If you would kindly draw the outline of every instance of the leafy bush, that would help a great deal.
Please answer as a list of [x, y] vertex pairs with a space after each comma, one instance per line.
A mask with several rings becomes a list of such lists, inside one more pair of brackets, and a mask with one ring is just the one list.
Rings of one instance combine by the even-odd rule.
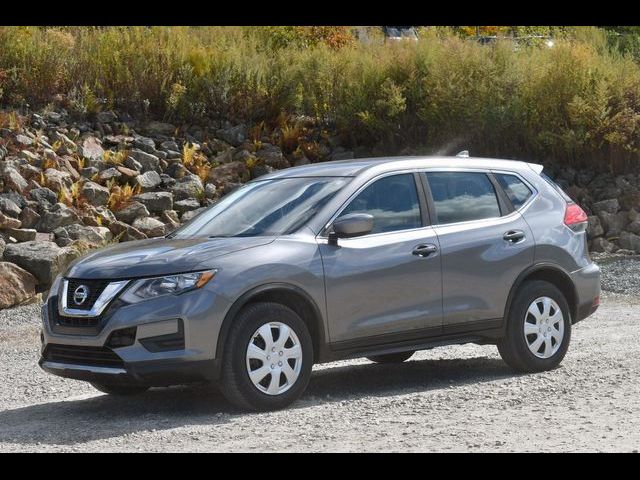
[[[640, 69], [636, 61], [637, 37], [626, 33], [623, 47], [621, 37], [598, 28], [484, 27], [481, 33], [504, 36], [540, 34], [556, 36], [555, 46], [516, 44], [508, 39], [481, 46], [473, 38], [476, 32], [464, 27], [419, 29], [419, 42], [357, 42], [349, 27], [71, 27], [66, 28], [0, 27], [0, 101], [7, 106], [44, 106], [56, 98], [73, 113], [84, 114], [112, 108], [125, 109], [134, 114], [160, 117], [176, 122], [198, 122], [216, 118], [248, 123], [257, 143], [265, 128], [281, 128], [284, 149], [304, 151], [309, 158], [319, 158], [317, 138], [302, 139], [294, 124], [282, 127], [280, 119], [295, 115], [313, 116], [325, 128], [337, 130], [347, 144], [368, 146], [378, 152], [398, 153], [407, 147], [426, 153], [449, 153], [468, 148], [473, 155], [513, 157], [581, 166], [590, 165], [617, 170], [636, 169], [640, 147]], [[201, 164], [197, 170], [204, 176], [207, 165]]]

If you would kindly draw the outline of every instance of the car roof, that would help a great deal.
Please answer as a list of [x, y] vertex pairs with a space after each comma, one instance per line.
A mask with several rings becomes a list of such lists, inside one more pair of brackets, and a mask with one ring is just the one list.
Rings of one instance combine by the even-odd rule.
[[397, 170], [431, 168], [471, 168], [515, 171], [532, 169], [538, 173], [542, 170], [542, 166], [521, 161], [487, 158], [447, 156], [399, 156], [393, 157], [366, 158], [323, 162], [288, 168], [280, 170], [258, 177], [259, 180], [299, 177], [354, 177], [368, 170], [375, 170], [375, 173], [383, 173]]

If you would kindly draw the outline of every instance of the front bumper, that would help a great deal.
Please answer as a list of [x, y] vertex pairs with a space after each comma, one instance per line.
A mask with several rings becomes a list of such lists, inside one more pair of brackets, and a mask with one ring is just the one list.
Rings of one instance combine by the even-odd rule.
[[[42, 355], [39, 364], [45, 371], [59, 376], [99, 383], [159, 386], [214, 380], [219, 376], [218, 363], [215, 358], [215, 348], [224, 313], [228, 307], [224, 298], [204, 288], [178, 296], [161, 297], [136, 304], [121, 304], [116, 300], [105, 312], [97, 324], [91, 327], [63, 325], [59, 316], [56, 296], [52, 297], [42, 308]], [[127, 330], [136, 332], [134, 338], [124, 346], [113, 344], [114, 335]], [[51, 354], [54, 349], [61, 350], [55, 355]]]

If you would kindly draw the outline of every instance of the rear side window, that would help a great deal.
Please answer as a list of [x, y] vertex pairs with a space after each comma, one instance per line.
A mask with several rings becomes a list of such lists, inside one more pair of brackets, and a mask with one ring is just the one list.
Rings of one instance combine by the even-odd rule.
[[486, 174], [471, 172], [434, 172], [426, 174], [434, 202], [438, 224], [445, 224], [498, 217], [502, 216], [494, 187]]
[[517, 209], [521, 207], [531, 196], [533, 192], [531, 190], [526, 184], [515, 175], [496, 173], [494, 175], [510, 200], [514, 208]]
[[374, 226], [371, 233], [378, 233], [418, 228], [422, 227], [422, 220], [415, 180], [413, 174], [400, 174], [381, 178], [367, 187], [343, 210], [338, 218], [348, 214], [357, 213], [364, 213], [371, 214], [374, 218]]

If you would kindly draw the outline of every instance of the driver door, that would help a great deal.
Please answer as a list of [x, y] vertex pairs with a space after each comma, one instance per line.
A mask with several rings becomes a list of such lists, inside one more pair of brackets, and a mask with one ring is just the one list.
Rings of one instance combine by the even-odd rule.
[[[389, 333], [399, 340], [440, 333], [442, 326], [442, 298], [441, 269], [438, 239], [427, 218], [416, 177], [412, 172], [383, 176], [373, 180], [357, 193], [336, 218], [353, 213], [368, 213], [374, 217], [374, 227], [370, 233], [359, 237], [338, 239], [337, 245], [330, 245], [326, 238], [318, 239], [324, 270], [329, 331], [332, 344], [348, 346], [354, 340], [369, 345], [390, 342]], [[425, 254], [425, 245], [431, 253]]]

